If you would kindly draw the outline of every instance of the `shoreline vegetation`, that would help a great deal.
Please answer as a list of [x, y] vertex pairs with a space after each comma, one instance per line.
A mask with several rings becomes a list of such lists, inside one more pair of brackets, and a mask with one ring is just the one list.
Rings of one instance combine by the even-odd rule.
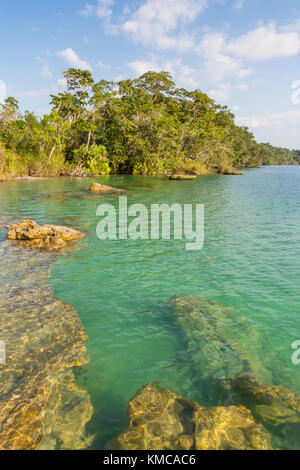
[[134, 80], [129, 79], [116, 82], [102, 80], [95, 82], [90, 71], [71, 68], [64, 72], [65, 90], [55, 95], [50, 95], [50, 113], [39, 117], [30, 111], [20, 112], [18, 101], [10, 96], [0, 106], [0, 180], [7, 180], [18, 177], [77, 176], [93, 176], [124, 173], [136, 175], [164, 175], [176, 179], [176, 175], [196, 176], [214, 173], [223, 174], [240, 174], [238, 168], [277, 164], [289, 165], [300, 163], [300, 151], [274, 147], [270, 144], [258, 144], [247, 128], [235, 125], [234, 114], [225, 106], [220, 106], [200, 90], [188, 91], [182, 88], [177, 88], [169, 72], [148, 72]]

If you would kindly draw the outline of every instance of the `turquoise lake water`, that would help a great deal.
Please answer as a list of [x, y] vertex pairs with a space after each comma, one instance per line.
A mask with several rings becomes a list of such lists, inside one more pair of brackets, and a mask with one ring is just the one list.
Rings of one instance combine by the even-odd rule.
[[[103, 449], [106, 442], [126, 426], [126, 403], [143, 384], [154, 381], [204, 405], [214, 405], [215, 398], [211, 393], [209, 380], [201, 383], [193, 355], [187, 345], [183, 333], [170, 314], [167, 302], [171, 296], [201, 295], [211, 300], [234, 309], [238, 318], [247, 318], [252, 324], [252, 333], [244, 337], [244, 354], [252, 355], [255, 347], [265, 383], [285, 386], [300, 394], [300, 366], [293, 365], [291, 344], [300, 338], [300, 275], [300, 166], [287, 167], [265, 167], [245, 170], [244, 176], [227, 176], [217, 175], [203, 176], [191, 181], [172, 181], [157, 177], [127, 176], [114, 176], [95, 178], [99, 182], [125, 189], [129, 204], [142, 203], [149, 207], [154, 203], [205, 204], [205, 244], [201, 251], [187, 251], [182, 240], [110, 240], [100, 241], [96, 235], [96, 226], [100, 218], [96, 216], [96, 208], [103, 202], [118, 205], [118, 194], [103, 195], [88, 193], [88, 179], [60, 178], [36, 181], [18, 181], [0, 184], [0, 220], [30, 218], [38, 221], [71, 226], [88, 232], [87, 236], [57, 258], [51, 269], [50, 282], [57, 296], [76, 308], [88, 335], [87, 349], [91, 356], [90, 364], [78, 375], [78, 380], [88, 390], [95, 408], [95, 413], [88, 430], [96, 434], [92, 448]], [[206, 374], [214, 382], [214, 369], [208, 362]], [[232, 338], [239, 338], [239, 325], [232, 324]], [[275, 445], [285, 446], [278, 437], [274, 436]]]

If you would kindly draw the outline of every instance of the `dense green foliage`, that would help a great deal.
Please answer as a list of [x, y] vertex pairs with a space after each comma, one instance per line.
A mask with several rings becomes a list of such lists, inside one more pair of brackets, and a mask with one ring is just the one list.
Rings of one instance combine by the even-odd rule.
[[40, 118], [27, 110], [23, 116], [19, 111], [18, 103], [14, 98], [8, 97], [0, 109], [0, 172], [12, 174], [51, 174], [83, 172], [87, 174], [107, 174], [111, 172], [126, 172], [136, 174], [161, 174], [170, 172], [204, 173], [213, 168], [220, 173], [228, 172], [233, 168], [257, 166], [264, 164], [289, 164], [300, 162], [299, 152], [276, 148], [268, 144], [258, 144], [247, 128], [235, 125], [234, 116], [227, 107], [218, 105], [200, 90], [190, 91], [176, 88], [169, 72], [149, 72], [134, 80], [124, 80], [117, 83], [102, 80], [96, 84], [90, 72], [76, 69], [70, 69], [63, 74], [66, 80], [66, 91], [51, 96], [51, 113]]

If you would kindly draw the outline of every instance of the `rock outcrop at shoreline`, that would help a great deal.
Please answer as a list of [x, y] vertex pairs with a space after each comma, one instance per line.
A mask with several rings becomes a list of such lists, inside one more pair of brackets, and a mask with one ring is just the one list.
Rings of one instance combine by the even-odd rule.
[[45, 250], [58, 250], [65, 247], [73, 241], [84, 237], [86, 235], [81, 232], [72, 228], [47, 224], [43, 225], [40, 225], [31, 220], [26, 220], [18, 224], [6, 225], [9, 230], [6, 237], [11, 240], [16, 240], [21, 242], [25, 245], [30, 247], [39, 248]]
[[49, 267], [57, 253], [37, 250], [33, 256], [31, 250], [25, 250], [18, 244], [13, 244], [7, 240], [0, 243], [0, 256], [2, 262], [0, 292], [0, 339], [6, 344], [6, 363], [0, 365], [0, 449], [14, 450], [43, 449], [77, 449], [86, 448], [91, 444], [93, 437], [86, 434], [85, 425], [91, 418], [93, 411], [88, 392], [77, 384], [74, 374], [74, 366], [78, 371], [89, 361], [85, 345], [87, 337], [79, 318], [76, 309], [56, 298], [51, 287], [46, 284], [49, 277]]
[[129, 427], [111, 442], [113, 448], [120, 450], [228, 450], [232, 449], [251, 450], [264, 450], [271, 449], [270, 436], [261, 424], [256, 422], [250, 411], [243, 406], [215, 407], [209, 408], [203, 407], [193, 401], [187, 400], [176, 393], [153, 384], [148, 384], [141, 388], [129, 403], [128, 407]]
[[90, 186], [89, 189], [90, 191], [95, 192], [115, 192], [119, 193], [124, 191], [121, 189], [103, 185], [98, 183], [93, 182]]

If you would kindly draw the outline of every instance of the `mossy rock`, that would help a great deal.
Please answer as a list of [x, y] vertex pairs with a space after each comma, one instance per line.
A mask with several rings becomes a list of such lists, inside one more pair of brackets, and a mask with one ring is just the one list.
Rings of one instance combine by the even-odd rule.
[[206, 408], [193, 401], [184, 398], [175, 392], [162, 388], [155, 384], [151, 383], [141, 388], [135, 396], [129, 401], [128, 410], [129, 424], [128, 428], [114, 439], [110, 445], [119, 450], [250, 450], [266, 450], [271, 449], [270, 436], [261, 424], [256, 421], [249, 410], [242, 406], [216, 407]]
[[67, 246], [70, 242], [82, 238], [86, 235], [79, 231], [69, 227], [50, 225], [51, 224], [40, 225], [31, 220], [26, 220], [18, 224], [6, 225], [9, 230], [7, 234], [7, 239], [18, 241], [31, 248], [37, 248], [49, 251], [52, 250], [58, 250]]
[[221, 382], [223, 387], [231, 397], [231, 401], [236, 403], [240, 402], [250, 407], [253, 412], [260, 420], [269, 425], [276, 426], [293, 423], [300, 425], [300, 396], [282, 386], [269, 386], [264, 384], [251, 375], [244, 375]]
[[196, 177], [196, 175], [186, 175], [180, 174], [177, 174], [173, 175], [169, 175], [168, 179], [169, 178], [171, 180], [194, 180]]
[[226, 169], [222, 171], [218, 171], [218, 174], [229, 175], [244, 175], [244, 173], [238, 170], [232, 169]]
[[103, 185], [98, 183], [92, 182], [89, 188], [90, 191], [95, 192], [122, 192], [122, 190], [121, 189], [108, 186]]

